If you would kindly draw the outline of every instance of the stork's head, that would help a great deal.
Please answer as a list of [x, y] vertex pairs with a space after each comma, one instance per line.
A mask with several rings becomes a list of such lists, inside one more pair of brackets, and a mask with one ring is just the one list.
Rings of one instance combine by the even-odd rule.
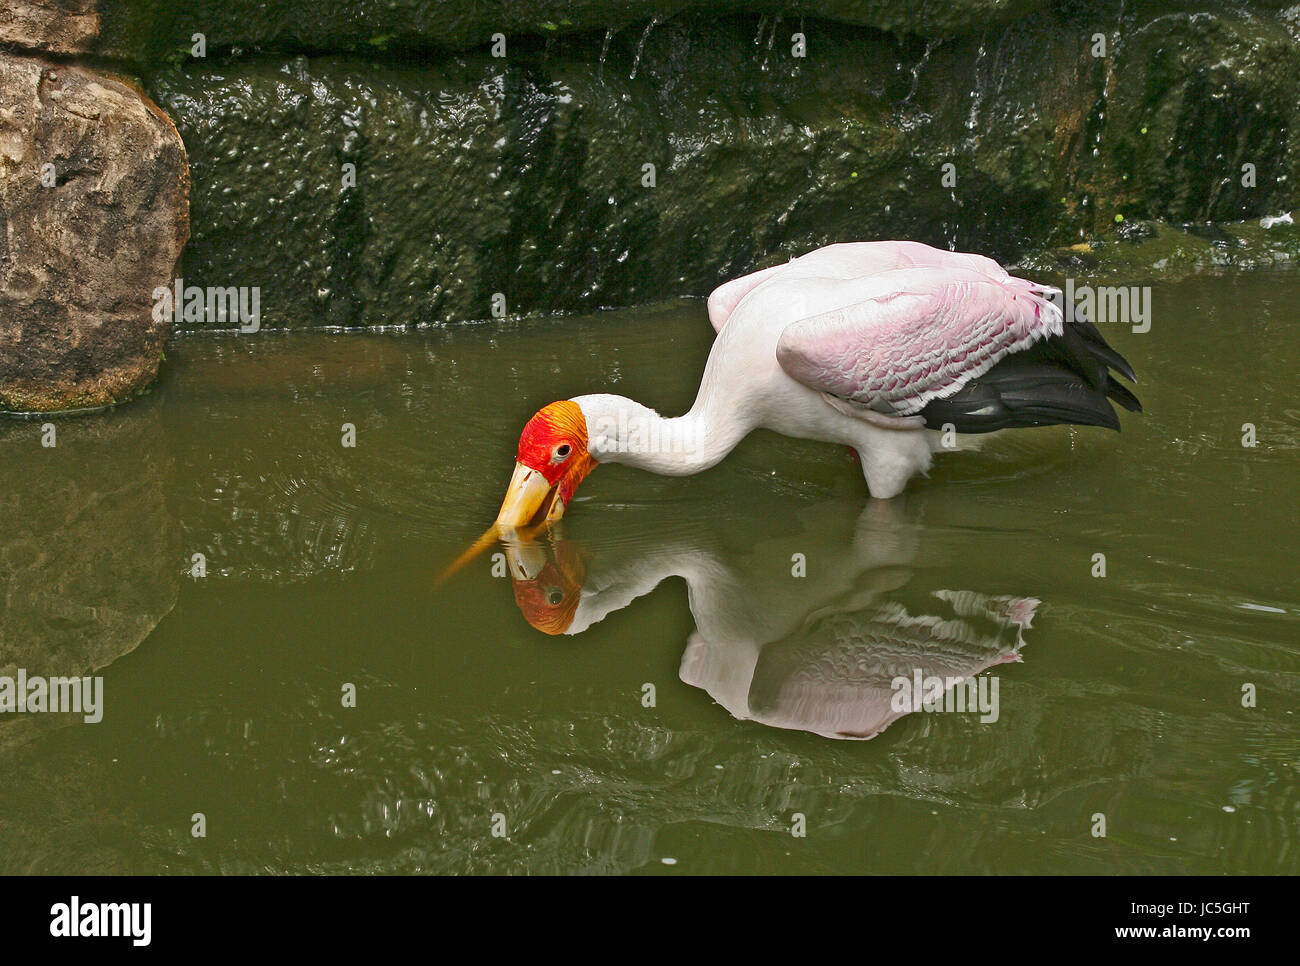
[[597, 463], [588, 451], [588, 431], [586, 417], [578, 404], [570, 399], [547, 405], [529, 420], [520, 437], [515, 468], [496, 522], [498, 527], [514, 529], [559, 519], [580, 483]]

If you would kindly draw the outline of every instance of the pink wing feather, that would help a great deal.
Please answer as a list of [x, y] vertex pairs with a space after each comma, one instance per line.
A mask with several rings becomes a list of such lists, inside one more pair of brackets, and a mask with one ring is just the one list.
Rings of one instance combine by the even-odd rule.
[[807, 278], [859, 279], [889, 271], [911, 268], [960, 269], [975, 271], [993, 278], [1008, 278], [1007, 272], [994, 260], [977, 254], [949, 252], [916, 242], [904, 241], [835, 243], [782, 264], [734, 279], [716, 288], [707, 299], [708, 314], [715, 331], [720, 331], [742, 300], [762, 284], [778, 277], [784, 280]]
[[1062, 311], [1051, 299], [1052, 289], [1004, 273], [994, 276], [974, 266], [909, 268], [875, 274], [850, 285], [850, 302], [842, 307], [794, 322], [782, 331], [776, 357], [788, 375], [805, 385], [893, 416], [915, 415], [931, 400], [947, 397], [987, 371], [1002, 358], [1050, 335], [1062, 334]]

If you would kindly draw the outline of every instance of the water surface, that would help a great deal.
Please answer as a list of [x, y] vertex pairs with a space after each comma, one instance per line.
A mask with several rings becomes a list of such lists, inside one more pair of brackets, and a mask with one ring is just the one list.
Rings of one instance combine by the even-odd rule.
[[[397, 333], [181, 337], [170, 346], [163, 379], [150, 396], [114, 412], [57, 422], [57, 447], [42, 448], [40, 423], [0, 423], [0, 672], [103, 674], [105, 720], [92, 726], [66, 715], [0, 717], [0, 872], [896, 872], [1271, 873], [1296, 871], [1300, 605], [1294, 560], [1300, 408], [1294, 397], [1300, 272], [1208, 276], [1156, 287], [1150, 333], [1105, 332], [1140, 372], [1144, 416], [1124, 416], [1124, 433], [1058, 428], [1020, 432], [945, 459], [897, 501], [874, 503], [845, 449], [757, 433], [716, 469], [686, 480], [599, 466], [555, 533], [498, 559], [523, 569], [505, 577], [487, 554], [440, 589], [433, 578], [495, 515], [525, 418], [550, 400], [608, 388], [672, 413], [688, 407], [712, 338], [702, 304], [688, 301], [579, 319], [542, 319]], [[1000, 715], [882, 712], [880, 688], [892, 668], [915, 666], [998, 678]], [[1243, 448], [1243, 423], [1254, 424], [1260, 444]], [[356, 426], [356, 448], [341, 446], [344, 423]], [[206, 838], [191, 835], [194, 813], [206, 816]], [[206, 577], [189, 576], [195, 553], [206, 559]], [[1257, 689], [1257, 707], [1242, 707], [1243, 685]]]

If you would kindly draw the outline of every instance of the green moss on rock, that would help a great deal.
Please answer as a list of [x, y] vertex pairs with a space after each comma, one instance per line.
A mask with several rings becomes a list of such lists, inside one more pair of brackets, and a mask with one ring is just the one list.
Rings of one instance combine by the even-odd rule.
[[[261, 286], [264, 325], [285, 326], [431, 322], [487, 317], [493, 293], [503, 293], [512, 312], [588, 309], [702, 291], [756, 264], [845, 238], [903, 235], [1008, 252], [1043, 229], [1050, 173], [1038, 163], [1047, 135], [1040, 129], [980, 146], [955, 191], [941, 185], [942, 165], [969, 147], [966, 127], [939, 132], [933, 120], [902, 115], [895, 104], [911, 84], [906, 62], [919, 53], [876, 32], [815, 24], [807, 29], [822, 55], [803, 61], [753, 44], [752, 21], [672, 22], [647, 40], [611, 45], [603, 62], [578, 41], [502, 61], [478, 53], [423, 62], [378, 64], [354, 58], [298, 58], [284, 63], [249, 59], [159, 73], [150, 88], [178, 122], [191, 155], [194, 237], [184, 263], [188, 283]], [[986, 203], [1002, 213], [997, 223], [969, 216]], [[348, 164], [355, 165], [356, 186], [342, 185]]]
[[791, 34], [805, 17], [913, 35], [947, 37], [1024, 17], [1049, 6], [1045, 0], [767, 0], [479, 0], [334, 0], [328, 3], [305, 3], [289, 0], [100, 0], [104, 21], [100, 50], [108, 55], [156, 63], [188, 52], [194, 33], [202, 33], [208, 46], [217, 52], [231, 49], [362, 53], [375, 49], [423, 49], [462, 50], [487, 47], [498, 32], [512, 39], [551, 37], [642, 27], [652, 20], [661, 22], [683, 14], [729, 15], [746, 14], [784, 19]]
[[[952, 4], [948, 26], [915, 20], [924, 37], [882, 32], [889, 3], [849, 4], [871, 28], [809, 17], [800, 22], [808, 56], [795, 57], [787, 35], [797, 22], [768, 14], [726, 17], [679, 14], [607, 35], [582, 31], [598, 21], [538, 6], [546, 40], [511, 37], [507, 58], [417, 48], [398, 24], [378, 18], [354, 35], [365, 55], [214, 54], [150, 72], [149, 86], [183, 132], [194, 173], [194, 237], [184, 263], [188, 282], [205, 285], [260, 285], [266, 326], [404, 324], [484, 318], [498, 292], [512, 313], [585, 310], [706, 292], [722, 280], [834, 241], [902, 237], [1014, 259], [1030, 251], [1111, 237], [1133, 221], [1238, 221], [1297, 207], [1300, 56], [1286, 12], [1267, 4], [1216, 12], [1174, 0], [1127, 4], [1102, 0], [1045, 10], [1034, 4]], [[1013, 20], [970, 25], [976, 9]], [[1242, 184], [1243, 164], [1254, 164], [1255, 185]], [[1093, 56], [1096, 34], [1107, 38], [1104, 56]], [[347, 165], [355, 165], [356, 186], [343, 186]]]

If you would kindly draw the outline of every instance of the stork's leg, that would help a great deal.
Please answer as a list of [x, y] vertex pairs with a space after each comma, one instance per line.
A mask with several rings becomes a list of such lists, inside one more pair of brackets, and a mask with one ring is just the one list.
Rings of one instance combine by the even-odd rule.
[[914, 475], [926, 473], [930, 469], [932, 452], [929, 434], [923, 430], [900, 431], [895, 429], [884, 429], [865, 424], [862, 428], [862, 440], [857, 447], [868, 488], [872, 496], [881, 499], [889, 499], [900, 494]]
[[925, 419], [920, 416], [893, 416], [877, 412], [848, 400], [822, 392], [821, 398], [836, 411], [853, 418], [856, 425], [850, 437], [856, 437], [853, 446], [859, 459], [871, 496], [881, 499], [889, 499], [899, 494], [914, 475], [927, 472], [930, 467], [933, 448], [931, 437], [937, 435], [925, 428]]

